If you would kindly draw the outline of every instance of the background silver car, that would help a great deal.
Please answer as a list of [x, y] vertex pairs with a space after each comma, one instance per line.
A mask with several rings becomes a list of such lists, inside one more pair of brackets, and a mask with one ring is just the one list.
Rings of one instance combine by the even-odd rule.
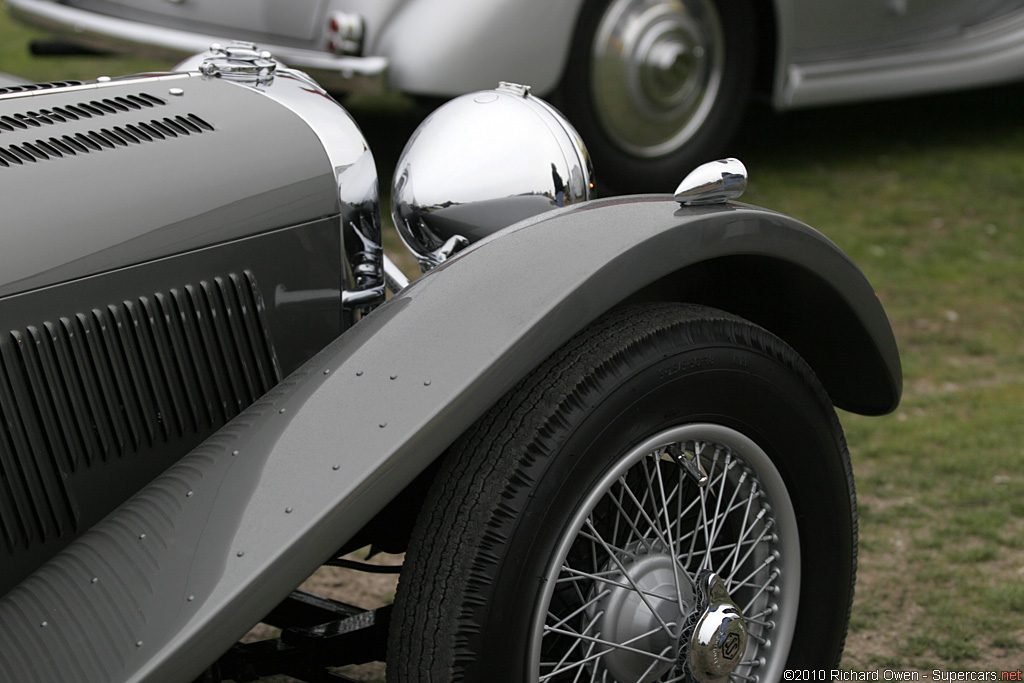
[[667, 189], [696, 164], [719, 155], [735, 131], [751, 93], [765, 93], [777, 110], [994, 84], [1024, 77], [1024, 3], [1019, 0], [830, 0], [534, 0], [514, 2], [506, 0], [300, 0], [6, 0], [13, 16], [92, 47], [174, 57], [200, 52], [214, 42], [235, 38], [256, 41], [284, 62], [308, 71], [330, 90], [395, 89], [409, 94], [446, 97], [488, 87], [503, 79], [532, 85], [534, 93], [552, 98], [574, 123], [594, 156], [603, 180], [620, 190]]

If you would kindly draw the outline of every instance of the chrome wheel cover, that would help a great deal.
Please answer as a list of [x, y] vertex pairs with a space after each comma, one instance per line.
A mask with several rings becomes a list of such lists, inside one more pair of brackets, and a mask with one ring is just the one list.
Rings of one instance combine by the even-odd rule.
[[[689, 424], [664, 431], [625, 453], [588, 492], [560, 536], [534, 613], [530, 654], [532, 681], [589, 681], [631, 683], [686, 681], [695, 678], [688, 664], [695, 623], [711, 611], [700, 612], [695, 587], [713, 572], [745, 619], [746, 646], [725, 676], [696, 680], [763, 681], [780, 680], [792, 640], [800, 589], [800, 553], [796, 518], [785, 484], [768, 455], [750, 439], [735, 430], [716, 424]], [[702, 475], [708, 478], [705, 486], [697, 484]]]
[[624, 151], [637, 156], [652, 157], [670, 153], [685, 144], [706, 121], [721, 87], [725, 60], [725, 38], [717, 10], [709, 0], [614, 0], [603, 15], [597, 29], [592, 47], [592, 68], [589, 76], [597, 117], [611, 140]]

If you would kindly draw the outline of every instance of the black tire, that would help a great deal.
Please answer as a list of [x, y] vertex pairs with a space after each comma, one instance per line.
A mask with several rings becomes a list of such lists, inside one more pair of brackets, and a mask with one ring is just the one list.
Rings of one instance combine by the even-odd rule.
[[[601, 185], [617, 192], [671, 192], [694, 167], [723, 156], [738, 127], [748, 101], [756, 66], [757, 50], [756, 13], [750, 0], [589, 0], [581, 13], [565, 73], [554, 99], [580, 133], [594, 160], [595, 174]], [[674, 59], [672, 68], [639, 67], [664, 60], [665, 48], [647, 48], [660, 43], [696, 47], [703, 41], [701, 58]], [[608, 34], [610, 25], [626, 13], [643, 26], [630, 34], [638, 37], [632, 41]], [[664, 16], [650, 10], [662, 8]], [[618, 55], [634, 55], [628, 60]]]
[[[662, 653], [646, 676], [621, 648], [589, 661], [583, 680], [661, 681], [680, 674], [671, 659], [686, 654], [689, 638], [678, 634], [699, 609], [685, 579], [695, 580], [699, 563], [738, 585], [729, 588], [738, 606], [746, 602], [749, 636], [739, 672], [780, 681], [782, 668], [832, 669], [840, 659], [848, 623], [856, 568], [856, 506], [850, 462], [839, 422], [815, 375], [792, 349], [764, 330], [730, 314], [698, 306], [650, 303], [615, 310], [585, 329], [505, 397], [448, 451], [417, 522], [400, 580], [389, 641], [388, 680], [403, 683], [455, 681], [562, 681], [538, 665], [593, 642], [558, 634], [565, 629], [620, 643], [633, 640], [635, 627], [618, 625], [657, 619], [667, 627], [631, 646]], [[711, 482], [702, 489], [678, 462], [698, 463]], [[647, 596], [669, 594], [676, 584], [673, 600], [639, 608], [638, 584]], [[657, 479], [666, 505], [639, 495]], [[640, 535], [610, 528], [631, 517]], [[612, 538], [613, 551], [591, 538]], [[728, 498], [727, 514], [711, 506]], [[613, 611], [625, 620], [608, 622]], [[613, 674], [601, 679], [602, 666]], [[766, 515], [751, 522], [762, 507]]]

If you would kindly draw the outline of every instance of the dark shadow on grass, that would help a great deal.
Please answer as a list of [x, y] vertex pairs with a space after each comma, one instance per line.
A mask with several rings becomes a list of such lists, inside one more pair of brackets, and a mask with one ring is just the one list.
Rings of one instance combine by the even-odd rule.
[[954, 146], [1002, 146], [1007, 140], [1024, 135], [1024, 84], [1017, 83], [1005, 86], [922, 97], [799, 110], [777, 113], [765, 104], [755, 104], [750, 107], [730, 152], [748, 164], [760, 166], [799, 165], [818, 162], [833, 162], [894, 152], [901, 153]]

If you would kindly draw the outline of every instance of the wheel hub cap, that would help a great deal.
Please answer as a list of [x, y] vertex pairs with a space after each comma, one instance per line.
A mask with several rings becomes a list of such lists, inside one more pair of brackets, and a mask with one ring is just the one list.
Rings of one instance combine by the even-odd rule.
[[674, 661], [666, 661], [652, 668], [649, 652], [659, 653], [672, 660], [679, 650], [684, 621], [695, 606], [692, 582], [668, 554], [655, 553], [613, 563], [607, 570], [609, 582], [596, 585], [594, 591], [604, 595], [589, 607], [590, 616], [599, 620], [601, 637], [620, 643], [628, 643], [636, 652], [624, 649], [616, 650], [602, 657], [602, 664], [617, 681], [636, 681], [640, 683], [655, 681], [674, 666]]
[[616, 0], [606, 11], [596, 33], [593, 46], [591, 81], [597, 113], [602, 125], [616, 143], [626, 151], [641, 156], [655, 156], [670, 152], [689, 139], [707, 118], [718, 92], [724, 66], [723, 35], [716, 9], [706, 0], [669, 1], [665, 0]]

